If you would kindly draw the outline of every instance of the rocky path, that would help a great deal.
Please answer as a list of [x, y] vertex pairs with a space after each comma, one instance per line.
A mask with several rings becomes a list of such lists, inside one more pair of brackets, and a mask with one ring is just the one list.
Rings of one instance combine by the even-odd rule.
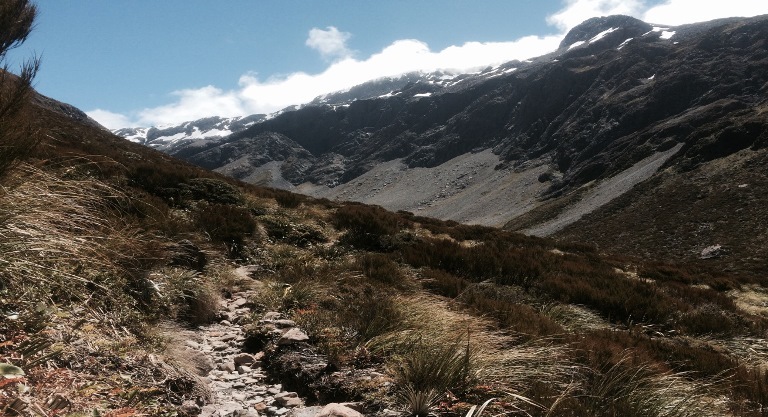
[[[242, 347], [246, 337], [244, 328], [242, 324], [251, 314], [249, 299], [256, 291], [250, 290], [234, 294], [230, 299], [224, 300], [221, 306], [219, 322], [200, 328], [184, 341], [185, 347], [208, 364], [208, 372], [203, 379], [208, 383], [212, 399], [202, 406], [192, 401], [187, 401], [180, 411], [187, 415], [198, 415], [202, 417], [248, 417], [271, 416], [302, 417], [320, 417], [329, 416], [362, 417], [360, 413], [340, 404], [331, 404], [324, 406], [304, 407], [305, 401], [294, 392], [284, 391], [281, 383], [268, 383], [268, 376], [262, 366], [263, 352], [252, 354], [243, 352]], [[279, 313], [272, 312], [265, 315], [260, 322], [274, 327], [274, 331], [280, 333], [279, 344], [289, 344], [305, 341], [308, 337], [290, 320], [283, 319]]]

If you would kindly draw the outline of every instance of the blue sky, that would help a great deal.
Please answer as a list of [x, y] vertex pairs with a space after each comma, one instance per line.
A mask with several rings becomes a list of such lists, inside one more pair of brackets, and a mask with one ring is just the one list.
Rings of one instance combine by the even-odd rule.
[[590, 16], [623, 13], [652, 22], [674, 25], [720, 17], [768, 13], [768, 1], [760, 0], [551, 0], [400, 0], [378, 1], [350, 0], [305, 1], [291, 0], [161, 0], [36, 0], [40, 13], [35, 30], [26, 43], [8, 57], [12, 64], [35, 52], [43, 57], [42, 68], [35, 85], [42, 94], [77, 106], [109, 128], [170, 124], [212, 115], [229, 116], [275, 111], [288, 105], [307, 101], [320, 94], [349, 87], [366, 80], [413, 70], [445, 69], [455, 71], [466, 71], [511, 60], [533, 57], [553, 50], [567, 30]]

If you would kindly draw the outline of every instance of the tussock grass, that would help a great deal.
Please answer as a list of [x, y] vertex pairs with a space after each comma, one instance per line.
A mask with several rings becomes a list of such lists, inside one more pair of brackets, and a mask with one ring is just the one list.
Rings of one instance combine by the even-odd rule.
[[430, 415], [433, 407], [442, 394], [434, 389], [421, 390], [416, 389], [409, 385], [407, 385], [398, 394], [399, 400], [403, 405], [404, 410], [411, 416], [425, 417]]
[[198, 272], [184, 269], [170, 268], [161, 270], [150, 275], [150, 281], [156, 294], [155, 308], [160, 310], [163, 316], [179, 319], [194, 325], [202, 325], [209, 324], [216, 319], [220, 305], [221, 298], [212, 283]]
[[132, 282], [128, 269], [139, 260], [130, 255], [140, 253], [139, 235], [115, 213], [115, 200], [122, 198], [120, 191], [99, 181], [90, 179], [66, 179], [29, 166], [23, 166], [16, 169], [0, 192], [0, 287], [5, 293], [14, 295], [14, 303], [35, 303], [39, 302], [58, 303], [76, 301], [109, 309], [114, 306], [113, 300], [127, 301], [123, 289], [130, 288], [140, 291], [141, 282]]
[[[371, 350], [388, 352], [391, 356], [393, 369], [403, 366], [412, 368], [424, 361], [424, 367], [439, 367], [438, 374], [445, 374], [444, 382], [436, 382], [432, 384], [435, 389], [456, 388], [455, 382], [465, 381], [464, 389], [472, 383], [494, 384], [517, 387], [521, 390], [533, 381], [545, 382], [551, 386], [566, 387], [573, 377], [576, 368], [569, 362], [566, 348], [556, 345], [546, 338], [522, 343], [517, 339], [495, 331], [490, 320], [465, 314], [451, 308], [449, 303], [437, 297], [422, 295], [397, 297], [396, 301], [406, 315], [403, 319], [402, 329], [373, 338], [367, 345]], [[409, 384], [408, 375], [396, 370], [404, 386]], [[433, 364], [429, 362], [445, 362], [442, 364]]]
[[716, 382], [698, 380], [694, 382], [683, 373], [661, 373], [647, 365], [632, 365], [628, 355], [620, 361], [602, 372], [596, 372], [585, 394], [585, 402], [592, 415], [601, 416], [623, 415], [621, 416], [666, 417], [721, 416], [728, 414], [726, 401], [715, 390]]
[[579, 305], [555, 303], [549, 303], [541, 307], [541, 313], [563, 326], [571, 331], [578, 331], [593, 330], [608, 329], [613, 326], [598, 314], [587, 308]]

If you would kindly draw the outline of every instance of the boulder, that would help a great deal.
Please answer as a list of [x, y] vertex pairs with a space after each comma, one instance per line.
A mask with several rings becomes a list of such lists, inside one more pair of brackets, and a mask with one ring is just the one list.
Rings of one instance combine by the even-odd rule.
[[243, 365], [248, 366], [253, 364], [256, 360], [254, 356], [250, 354], [246, 353], [242, 353], [237, 355], [233, 358], [235, 366], [241, 366]]
[[192, 268], [201, 272], [206, 265], [207, 259], [205, 253], [200, 248], [190, 241], [185, 239], [179, 242], [170, 248], [171, 256], [170, 265]]
[[324, 407], [316, 417], [365, 417], [361, 413], [346, 406], [338, 403], [330, 403]]
[[282, 346], [286, 345], [290, 345], [302, 342], [305, 342], [309, 340], [308, 335], [301, 330], [297, 328], [292, 328], [282, 335], [278, 341], [278, 345]]
[[711, 259], [718, 258], [724, 255], [726, 251], [721, 245], [717, 244], [716, 245], [712, 245], [705, 248], [701, 251], [700, 255], [700, 259]]

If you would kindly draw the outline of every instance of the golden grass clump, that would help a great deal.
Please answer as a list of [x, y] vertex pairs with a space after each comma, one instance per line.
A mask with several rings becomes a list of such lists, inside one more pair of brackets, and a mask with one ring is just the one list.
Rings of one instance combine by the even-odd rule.
[[121, 220], [114, 203], [123, 196], [115, 188], [94, 179], [69, 179], [29, 166], [20, 166], [7, 177], [0, 193], [0, 289], [6, 295], [13, 295], [13, 304], [29, 302], [63, 303], [75, 301], [106, 307], [114, 304], [115, 299], [123, 299], [125, 294], [122, 290], [137, 285], [128, 281], [126, 267], [136, 260], [133, 256], [140, 246], [136, 232]]
[[611, 416], [615, 415], [652, 417], [692, 417], [696, 416], [709, 417], [728, 415], [727, 401], [717, 392], [717, 381], [690, 380], [685, 373], [659, 372], [646, 365], [632, 365], [628, 353], [622, 360], [603, 371], [594, 371], [590, 377], [593, 378], [584, 395], [585, 403], [593, 416]]
[[[437, 391], [440, 395], [448, 390], [455, 393], [480, 385], [512, 387], [521, 392], [533, 382], [543, 383], [564, 392], [574, 378], [578, 369], [569, 362], [567, 349], [544, 339], [521, 343], [516, 338], [497, 332], [490, 320], [456, 311], [450, 303], [438, 297], [426, 295], [398, 296], [395, 301], [405, 315], [399, 329], [373, 338], [365, 345], [373, 351], [386, 352], [389, 359], [388, 366], [402, 392], [401, 398], [426, 398], [429, 391]], [[511, 401], [521, 400], [522, 396], [511, 396]]]

